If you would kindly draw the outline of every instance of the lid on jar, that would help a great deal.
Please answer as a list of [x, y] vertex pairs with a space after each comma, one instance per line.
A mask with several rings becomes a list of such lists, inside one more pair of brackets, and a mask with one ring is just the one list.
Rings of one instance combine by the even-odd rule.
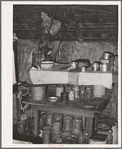
[[98, 122], [96, 125], [98, 129], [110, 130], [112, 127], [109, 123], [103, 122]]

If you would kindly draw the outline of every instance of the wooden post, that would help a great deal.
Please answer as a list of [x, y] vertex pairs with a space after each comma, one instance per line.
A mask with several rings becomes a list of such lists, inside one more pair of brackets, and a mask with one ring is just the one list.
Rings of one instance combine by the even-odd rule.
[[34, 108], [34, 137], [38, 137], [39, 135], [39, 110], [38, 110]]
[[88, 118], [88, 136], [90, 137], [93, 133], [93, 118]]

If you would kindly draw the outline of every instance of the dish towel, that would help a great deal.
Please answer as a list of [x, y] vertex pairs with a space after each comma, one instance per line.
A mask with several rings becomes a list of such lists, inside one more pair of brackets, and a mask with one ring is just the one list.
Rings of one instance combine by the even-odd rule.
[[48, 71], [38, 70], [34, 68], [33, 67], [30, 71], [30, 77], [33, 84], [59, 84], [57, 83], [61, 84], [65, 84], [66, 83], [67, 85], [68, 81], [68, 72], [65, 72], [61, 71], [63, 72], [57, 71]]

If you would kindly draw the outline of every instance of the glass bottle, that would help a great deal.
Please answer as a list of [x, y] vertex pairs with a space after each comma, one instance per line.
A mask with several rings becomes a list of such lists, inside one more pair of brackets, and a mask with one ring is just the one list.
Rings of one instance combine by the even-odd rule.
[[92, 95], [92, 91], [90, 87], [87, 87], [86, 90], [86, 97], [87, 99], [91, 99]]

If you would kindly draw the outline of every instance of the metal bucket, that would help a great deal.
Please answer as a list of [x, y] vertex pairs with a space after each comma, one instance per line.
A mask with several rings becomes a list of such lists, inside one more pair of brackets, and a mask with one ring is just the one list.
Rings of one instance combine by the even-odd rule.
[[43, 101], [44, 97], [45, 99], [46, 91], [46, 85], [33, 85], [32, 84], [31, 89], [32, 100], [37, 101]]

